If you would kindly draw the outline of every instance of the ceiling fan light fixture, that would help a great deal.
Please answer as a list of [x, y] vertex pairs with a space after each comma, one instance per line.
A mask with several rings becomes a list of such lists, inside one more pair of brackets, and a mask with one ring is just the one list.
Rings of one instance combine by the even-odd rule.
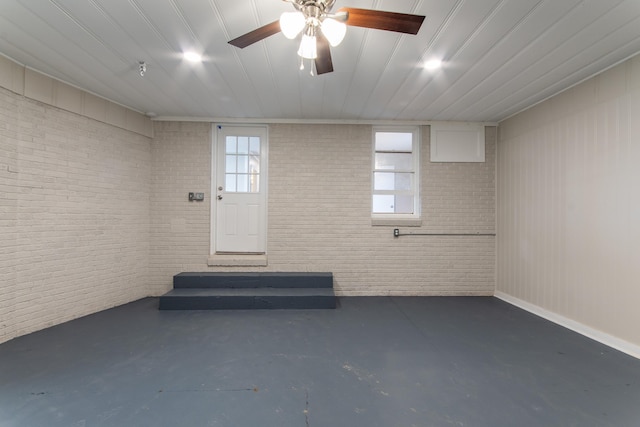
[[317, 50], [316, 39], [315, 35], [303, 34], [299, 49], [297, 53], [303, 58], [310, 59], [317, 59]]
[[346, 23], [338, 21], [332, 18], [325, 18], [321, 24], [321, 30], [323, 34], [327, 39], [330, 45], [334, 47], [339, 45], [343, 40], [345, 36], [346, 32]]
[[280, 24], [281, 32], [289, 39], [293, 39], [302, 31], [305, 26], [306, 21], [304, 16], [302, 12], [297, 11], [295, 12], [285, 12], [281, 14], [280, 20]]

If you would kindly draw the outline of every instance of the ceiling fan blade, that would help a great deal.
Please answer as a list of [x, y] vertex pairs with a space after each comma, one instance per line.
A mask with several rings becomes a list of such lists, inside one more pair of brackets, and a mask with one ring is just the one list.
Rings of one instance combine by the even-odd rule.
[[316, 44], [317, 56], [315, 60], [315, 65], [317, 75], [333, 72], [333, 67], [330, 48], [330, 44], [324, 35], [319, 31], [316, 35]]
[[277, 34], [280, 30], [280, 25], [279, 21], [275, 21], [271, 23], [263, 26], [230, 41], [228, 43], [239, 48], [244, 48], [252, 44], [262, 40], [272, 35]]
[[348, 12], [348, 18], [346, 24], [352, 26], [384, 30], [409, 34], [417, 34], [426, 16], [399, 13], [346, 7], [341, 9], [337, 12]]

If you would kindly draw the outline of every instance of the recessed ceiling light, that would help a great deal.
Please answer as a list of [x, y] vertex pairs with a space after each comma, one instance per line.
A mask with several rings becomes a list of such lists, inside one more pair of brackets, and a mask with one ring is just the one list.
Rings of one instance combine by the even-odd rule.
[[193, 51], [188, 51], [183, 53], [183, 55], [184, 59], [190, 62], [201, 62], [203, 57], [199, 54]]
[[438, 59], [427, 60], [423, 65], [423, 67], [427, 70], [436, 70], [442, 67], [442, 61]]

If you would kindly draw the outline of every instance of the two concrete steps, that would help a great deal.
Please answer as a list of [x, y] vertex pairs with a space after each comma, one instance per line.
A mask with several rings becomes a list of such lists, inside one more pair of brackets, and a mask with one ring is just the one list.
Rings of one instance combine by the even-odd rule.
[[159, 310], [239, 310], [262, 309], [332, 309], [336, 307], [336, 298], [333, 288], [333, 273], [281, 273], [263, 272], [245, 273], [203, 272], [186, 272], [175, 275], [173, 279], [173, 290], [160, 297]]

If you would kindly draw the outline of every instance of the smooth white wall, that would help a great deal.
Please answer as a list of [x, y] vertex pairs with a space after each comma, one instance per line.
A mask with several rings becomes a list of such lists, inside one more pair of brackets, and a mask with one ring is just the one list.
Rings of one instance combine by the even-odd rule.
[[543, 310], [636, 346], [640, 345], [640, 207], [640, 55], [621, 64], [500, 124], [499, 131], [497, 175], [498, 187], [498, 224], [497, 291]]

